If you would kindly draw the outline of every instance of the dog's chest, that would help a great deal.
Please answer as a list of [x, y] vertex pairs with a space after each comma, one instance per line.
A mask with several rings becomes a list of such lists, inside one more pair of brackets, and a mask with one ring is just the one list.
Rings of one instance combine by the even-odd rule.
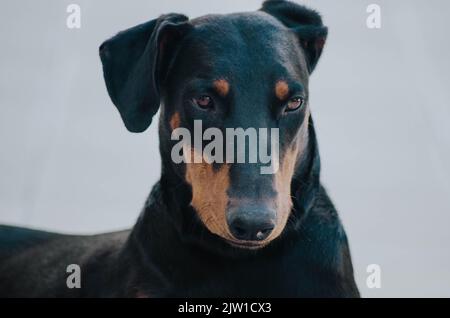
[[287, 266], [279, 265], [255, 267], [251, 266], [240, 268], [230, 268], [227, 270], [222, 270], [206, 269], [201, 273], [192, 270], [190, 275], [185, 277], [185, 279], [173, 284], [170, 288], [156, 297], [276, 297], [310, 297], [325, 296], [336, 297], [345, 296], [343, 290], [344, 282], [337, 279], [338, 275], [333, 273], [325, 273], [321, 271], [315, 271], [299, 263], [293, 263]]

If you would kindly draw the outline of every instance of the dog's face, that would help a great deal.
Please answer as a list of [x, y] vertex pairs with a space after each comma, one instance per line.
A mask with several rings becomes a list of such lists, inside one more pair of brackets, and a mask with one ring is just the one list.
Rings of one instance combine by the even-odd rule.
[[[292, 207], [290, 186], [296, 164], [301, 158], [307, 142], [308, 111], [308, 73], [306, 60], [295, 34], [273, 17], [263, 12], [227, 16], [211, 16], [192, 21], [194, 27], [184, 39], [171, 67], [163, 95], [164, 109], [162, 120], [165, 128], [172, 131], [182, 126], [194, 133], [194, 120], [201, 120], [203, 133], [209, 128], [219, 128], [226, 140], [226, 128], [277, 128], [279, 132], [279, 153], [273, 153], [272, 160], [280, 166], [274, 174], [261, 174], [261, 163], [239, 163], [235, 160], [216, 164], [206, 162], [201, 153], [208, 142], [203, 143], [202, 149], [191, 149], [201, 162], [174, 164], [175, 168], [192, 188], [192, 206], [208, 229], [236, 245], [254, 247], [265, 245], [281, 233], [288, 219]], [[250, 158], [249, 147], [242, 150]]]
[[[176, 15], [166, 16], [152, 22], [151, 28], [144, 25], [129, 31], [127, 41], [110, 40], [100, 48], [108, 89], [128, 128], [133, 131], [141, 131], [147, 128], [156, 109], [154, 104], [161, 103], [160, 134], [163, 156], [170, 156], [178, 142], [172, 138], [181, 128], [193, 134], [189, 144], [184, 144], [181, 154], [188, 160], [181, 162], [170, 161], [171, 168], [191, 189], [191, 206], [207, 229], [237, 247], [258, 248], [266, 245], [282, 233], [289, 218], [292, 207], [291, 184], [297, 169], [307, 155], [309, 114], [308, 99], [308, 79], [321, 53], [327, 31], [316, 13], [297, 5], [280, 1], [268, 1], [259, 12], [217, 16], [207, 16], [189, 21], [183, 16]], [[259, 147], [240, 149], [234, 138], [232, 147], [228, 129], [254, 129]], [[135, 56], [136, 61], [129, 65], [112, 56], [114, 50], [136, 50], [136, 46], [140, 52], [127, 52], [128, 56]], [[214, 161], [203, 154], [218, 137], [222, 141], [211, 154], [223, 153], [223, 159]], [[262, 162], [260, 154], [263, 143], [271, 162]], [[271, 174], [262, 172], [267, 163], [273, 167]], [[136, 78], [143, 80], [147, 85], [137, 82]], [[261, 129], [266, 129], [263, 139]], [[194, 138], [202, 138], [197, 144]], [[244, 161], [237, 159], [240, 153]], [[247, 135], [247, 146], [251, 137]], [[201, 121], [201, 129], [196, 126]], [[213, 137], [208, 132], [215, 132]]]

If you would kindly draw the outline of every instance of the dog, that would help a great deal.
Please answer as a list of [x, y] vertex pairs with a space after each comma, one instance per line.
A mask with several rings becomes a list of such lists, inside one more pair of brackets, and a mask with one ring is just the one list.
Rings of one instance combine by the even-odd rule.
[[[181, 14], [168, 14], [121, 32], [103, 43], [99, 48], [107, 90], [127, 129], [132, 132], [143, 132], [151, 124], [153, 116], [160, 110], [159, 131], [162, 170], [160, 180], [155, 184], [135, 225], [132, 230], [91, 236], [72, 236], [7, 226], [0, 227], [0, 296], [7, 297], [271, 297], [359, 297], [346, 235], [335, 209], [320, 181], [320, 157], [309, 102], [308, 82], [323, 50], [328, 31], [317, 12], [298, 4], [286, 1], [268, 0], [259, 11], [221, 15], [209, 15], [191, 19]], [[171, 136], [176, 129], [183, 128], [193, 131], [195, 120], [201, 120], [205, 129], [214, 127], [220, 131], [235, 127], [267, 127], [279, 129], [279, 168], [273, 174], [260, 174], [261, 163], [243, 163], [173, 162], [170, 155], [176, 141]], [[67, 268], [71, 263], [80, 267], [80, 288], [69, 288]], [[196, 153], [192, 147], [186, 151]]]

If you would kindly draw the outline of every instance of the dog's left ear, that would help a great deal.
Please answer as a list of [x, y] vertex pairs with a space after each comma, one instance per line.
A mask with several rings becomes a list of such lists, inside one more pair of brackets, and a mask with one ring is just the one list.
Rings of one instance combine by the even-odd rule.
[[263, 5], [260, 10], [273, 16], [279, 20], [287, 27], [293, 30], [298, 36], [301, 45], [306, 55], [308, 65], [308, 69], [310, 73], [313, 71], [321, 55], [326, 39], [328, 31], [327, 28], [323, 25], [321, 17], [317, 12], [306, 7], [292, 2], [281, 0], [268, 0], [263, 3]]
[[128, 130], [132, 132], [141, 132], [147, 129], [151, 123], [153, 115], [157, 112], [160, 104], [160, 87], [165, 77], [170, 60], [175, 56], [176, 45], [191, 27], [186, 16], [178, 14], [168, 14], [121, 32], [112, 38], [104, 42], [100, 47], [100, 56], [103, 66], [104, 77], [109, 95], [120, 113], [124, 123]]

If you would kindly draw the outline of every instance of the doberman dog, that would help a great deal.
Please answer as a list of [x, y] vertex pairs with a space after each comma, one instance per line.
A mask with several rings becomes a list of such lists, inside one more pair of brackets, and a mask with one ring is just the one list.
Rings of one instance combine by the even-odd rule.
[[[160, 108], [159, 131], [162, 170], [160, 180], [153, 188], [133, 230], [92, 236], [72, 236], [5, 226], [0, 228], [0, 295], [6, 297], [310, 297], [358, 297], [347, 239], [336, 211], [320, 182], [320, 162], [315, 132], [309, 105], [308, 82], [322, 52], [328, 31], [317, 12], [295, 3], [277, 0], [269, 0], [256, 12], [203, 16], [192, 20], [181, 14], [168, 14], [119, 33], [99, 46], [107, 90], [129, 131], [142, 132], [151, 124], [152, 118]], [[227, 128], [269, 127], [279, 129], [279, 169], [271, 174], [260, 174], [260, 163], [174, 162], [170, 156], [175, 143], [171, 135], [176, 128], [194, 130], [194, 120], [202, 120], [203, 129], [215, 128], [222, 132]], [[66, 267], [76, 263], [80, 269], [80, 288], [68, 288]]]

